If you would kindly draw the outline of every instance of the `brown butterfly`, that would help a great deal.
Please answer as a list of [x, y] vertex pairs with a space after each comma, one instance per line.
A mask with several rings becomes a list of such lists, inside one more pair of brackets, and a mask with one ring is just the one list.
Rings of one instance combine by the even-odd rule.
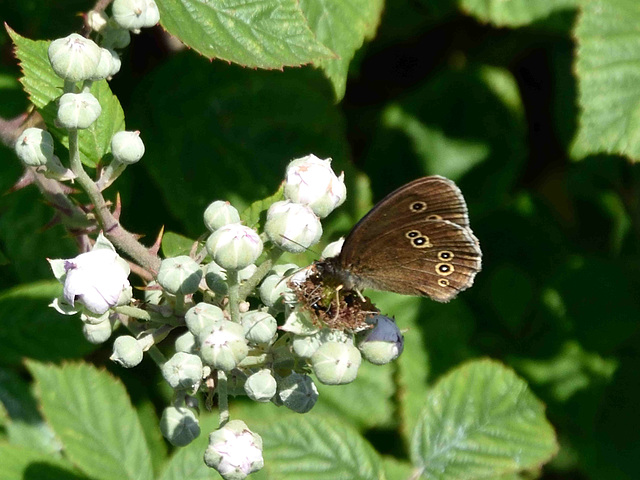
[[403, 186], [388, 195], [357, 223], [346, 238], [339, 255], [316, 263], [318, 270], [323, 277], [335, 279], [347, 290], [359, 290], [369, 288], [409, 295], [426, 296], [440, 302], [446, 302], [454, 298], [458, 293], [470, 287], [481, 268], [481, 253], [479, 242], [470, 229], [466, 203], [460, 190], [451, 180], [438, 176], [431, 176], [418, 179]]

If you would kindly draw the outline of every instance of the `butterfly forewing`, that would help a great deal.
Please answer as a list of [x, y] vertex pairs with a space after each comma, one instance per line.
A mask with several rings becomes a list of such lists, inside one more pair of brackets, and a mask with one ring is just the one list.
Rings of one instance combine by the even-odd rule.
[[437, 301], [448, 301], [461, 291], [472, 285], [475, 276], [481, 267], [481, 251], [478, 241], [469, 227], [466, 203], [460, 191], [453, 182], [442, 177], [434, 176], [416, 180], [391, 193], [380, 202], [358, 223], [347, 237], [340, 254], [335, 263], [339, 269], [348, 273], [359, 288], [371, 288], [412, 295], [426, 295]]

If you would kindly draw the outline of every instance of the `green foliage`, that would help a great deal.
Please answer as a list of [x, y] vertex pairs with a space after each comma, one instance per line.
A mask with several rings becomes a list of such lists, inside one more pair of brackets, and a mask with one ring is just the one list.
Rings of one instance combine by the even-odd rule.
[[[49, 130], [59, 142], [68, 148], [68, 136], [65, 130], [57, 127], [55, 121], [57, 114], [57, 106], [56, 99], [62, 95], [64, 81], [53, 72], [48, 61], [47, 51], [50, 41], [35, 41], [22, 37], [8, 27], [9, 33], [16, 47], [16, 56], [20, 62], [23, 74], [21, 81], [31, 101], [39, 110]], [[95, 167], [99, 161], [110, 149], [110, 141], [114, 133], [125, 129], [124, 118], [124, 113], [118, 99], [113, 95], [107, 82], [103, 80], [93, 83], [90, 91], [101, 104], [102, 112], [99, 118], [88, 128], [79, 131], [80, 152], [83, 163], [90, 167]]]
[[[633, 480], [640, 478], [637, 405], [640, 358], [640, 279], [640, 194], [638, 101], [640, 8], [635, 0], [416, 0], [380, 1], [278, 0], [206, 2], [158, 0], [163, 26], [193, 50], [167, 53], [157, 41], [162, 32], [142, 32], [123, 55], [123, 71], [112, 80], [93, 83], [104, 112], [99, 122], [81, 134], [82, 161], [92, 168], [109, 149], [111, 134], [127, 125], [142, 132], [147, 154], [112, 187], [123, 194], [122, 223], [150, 245], [164, 224], [163, 256], [187, 254], [205, 232], [202, 211], [213, 199], [231, 200], [247, 225], [260, 224], [270, 203], [281, 198], [278, 189], [288, 160], [310, 153], [332, 160], [337, 171], [345, 170], [349, 200], [323, 222], [323, 243], [339, 238], [378, 200], [398, 186], [421, 175], [443, 174], [458, 182], [469, 204], [471, 224], [483, 247], [483, 267], [473, 287], [448, 304], [384, 293], [369, 295], [383, 312], [395, 317], [406, 338], [404, 352], [396, 362], [383, 368], [363, 365], [355, 384], [331, 388], [320, 386], [320, 400], [311, 413], [301, 416], [276, 407], [231, 399], [232, 418], [241, 418], [265, 440], [265, 468], [250, 479], [346, 478], [429, 479], [492, 479], [563, 478]], [[112, 368], [128, 387], [92, 365], [106, 363], [112, 346], [91, 346], [83, 339], [77, 317], [62, 317], [47, 306], [60, 289], [44, 259], [75, 257], [77, 244], [61, 225], [45, 228], [55, 215], [33, 186], [0, 197], [0, 402], [0, 479], [158, 478], [165, 480], [213, 478], [202, 459], [208, 433], [217, 427], [217, 418], [201, 408], [201, 437], [186, 447], [170, 451], [158, 431], [159, 406], [170, 404], [171, 396], [145, 365], [128, 371]], [[56, 138], [56, 154], [65, 162], [67, 138], [52, 122], [63, 83], [47, 69], [46, 40], [78, 30], [82, 19], [74, 13], [90, 9], [93, 3], [29, 1], [0, 6], [0, 17], [16, 30], [0, 40], [5, 53], [0, 71], [0, 113], [7, 118], [22, 113], [30, 99]], [[7, 193], [23, 172], [12, 151], [0, 145], [0, 192]], [[35, 382], [30, 383], [23, 359], [54, 363], [94, 353], [84, 362], [56, 366], [27, 362]], [[319, 256], [311, 252], [286, 260], [309, 261]], [[21, 66], [8, 60], [12, 41]], [[559, 455], [547, 463], [557, 447], [550, 423], [558, 433]], [[497, 361], [473, 361], [489, 355]]]
[[464, 479], [481, 479], [538, 467], [550, 459], [558, 450], [553, 428], [546, 420], [543, 406], [528, 389], [527, 385], [512, 372], [501, 365], [490, 361], [474, 361], [459, 367], [439, 381], [428, 394], [426, 404], [414, 434], [412, 452], [414, 463], [424, 470], [427, 478], [443, 480]]
[[78, 468], [92, 478], [108, 480], [115, 479], [153, 479], [150, 455], [138, 417], [129, 400], [123, 385], [94, 367], [83, 364], [67, 365], [62, 368], [30, 362], [29, 368], [35, 379], [44, 415], [63, 445], [66, 456]]
[[640, 111], [637, 106], [640, 99], [639, 81], [640, 77], [640, 53], [637, 46], [640, 42], [640, 35], [636, 28], [640, 19], [640, 5], [635, 0], [596, 0], [585, 2], [576, 30], [578, 53], [576, 66], [579, 82], [579, 102], [583, 111], [579, 133], [574, 144], [574, 155], [581, 157], [595, 153], [604, 152], [625, 155], [636, 161], [640, 159]]

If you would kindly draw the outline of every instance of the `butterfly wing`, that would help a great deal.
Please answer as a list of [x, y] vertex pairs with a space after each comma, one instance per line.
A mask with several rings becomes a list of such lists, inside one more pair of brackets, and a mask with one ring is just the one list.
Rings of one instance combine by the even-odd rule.
[[[347, 237], [337, 260], [338, 267], [344, 272], [348, 272], [353, 284], [361, 288], [371, 288], [412, 295], [426, 295], [438, 301], [447, 301], [471, 285], [481, 266], [481, 253], [478, 241], [469, 227], [467, 207], [461, 192], [453, 182], [443, 177], [432, 176], [418, 179], [394, 191], [377, 204], [353, 229]], [[448, 271], [437, 271], [438, 267]]]

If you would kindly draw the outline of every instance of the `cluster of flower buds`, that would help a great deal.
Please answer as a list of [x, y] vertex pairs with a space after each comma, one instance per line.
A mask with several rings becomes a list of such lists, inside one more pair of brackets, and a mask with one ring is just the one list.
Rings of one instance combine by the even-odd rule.
[[[175, 353], [161, 363], [162, 376], [175, 392], [173, 404], [164, 410], [161, 421], [162, 434], [175, 446], [185, 446], [201, 434], [197, 413], [198, 392], [228, 396], [244, 395], [257, 402], [275, 404], [302, 414], [311, 410], [319, 398], [315, 380], [331, 386], [354, 382], [363, 358], [374, 364], [386, 364], [402, 353], [403, 338], [394, 321], [382, 315], [370, 316], [362, 329], [337, 328], [319, 321], [296, 293], [294, 285], [305, 280], [308, 271], [292, 263], [271, 265], [265, 269], [260, 261], [264, 249], [298, 252], [318, 241], [321, 232], [320, 219], [345, 200], [344, 176], [336, 176], [328, 161], [310, 155], [289, 164], [284, 190], [287, 200], [274, 203], [268, 210], [263, 234], [242, 224], [239, 211], [226, 201], [214, 201], [204, 212], [204, 223], [210, 232], [200, 252], [163, 259], [154, 280], [146, 286], [144, 302], [132, 300], [128, 264], [116, 254], [112, 245], [101, 235], [92, 251], [70, 260], [50, 260], [56, 278], [64, 284], [63, 295], [52, 304], [63, 313], [81, 312], [87, 338], [94, 343], [107, 341], [122, 314], [138, 319], [127, 324], [132, 334], [115, 338], [111, 359], [126, 368], [138, 365], [146, 352], [160, 342], [176, 327], [186, 327], [174, 340]], [[227, 479], [241, 479], [262, 467], [262, 441], [242, 422], [232, 419], [210, 435], [204, 461]], [[112, 141], [113, 160], [127, 165], [136, 161], [144, 150], [136, 132], [119, 132]], [[338, 255], [343, 240], [327, 245], [323, 257]], [[50, 149], [45, 142], [38, 153], [46, 160]], [[239, 293], [247, 283], [253, 290]], [[135, 150], [121, 152], [123, 145]]]
[[312, 154], [292, 161], [287, 167], [284, 186], [284, 193], [286, 200], [276, 202], [269, 208], [265, 225], [265, 232], [273, 243], [288, 252], [297, 253], [303, 252], [319, 241], [322, 234], [320, 219], [325, 217], [346, 200], [346, 189], [344, 181], [344, 173], [337, 177], [331, 167], [331, 159], [323, 160]]

